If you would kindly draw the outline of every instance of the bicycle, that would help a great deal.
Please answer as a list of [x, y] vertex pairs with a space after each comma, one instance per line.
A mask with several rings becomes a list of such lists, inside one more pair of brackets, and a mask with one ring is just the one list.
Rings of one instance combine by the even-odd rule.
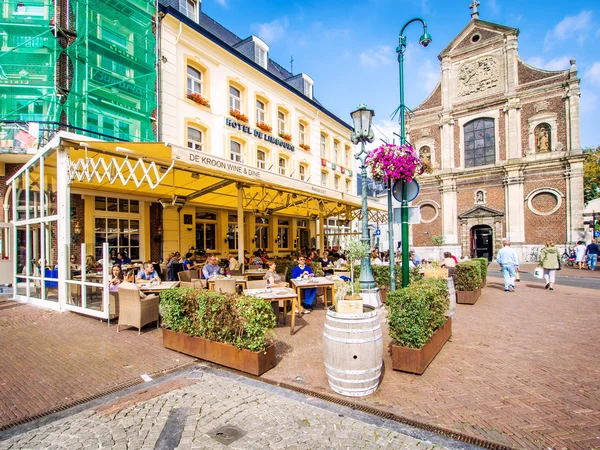
[[526, 257], [526, 261], [529, 262], [539, 262], [540, 258], [541, 250], [541, 248], [538, 249], [534, 248], [533, 247], [529, 255]]

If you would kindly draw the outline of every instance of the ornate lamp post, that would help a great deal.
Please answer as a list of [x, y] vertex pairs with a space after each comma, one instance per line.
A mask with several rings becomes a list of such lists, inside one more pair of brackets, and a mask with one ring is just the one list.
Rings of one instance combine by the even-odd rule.
[[[362, 190], [362, 236], [361, 241], [370, 245], [368, 229], [367, 187], [367, 167], [365, 163], [368, 153], [365, 148], [365, 142], [373, 143], [374, 137], [374, 133], [371, 127], [372, 119], [375, 111], [367, 109], [366, 104], [361, 104], [356, 111], [350, 113], [354, 123], [354, 131], [351, 136], [351, 140], [355, 144], [361, 143], [361, 151], [356, 154], [355, 158], [361, 162]], [[374, 289], [375, 285], [370, 264], [370, 257], [367, 256], [361, 259], [361, 271], [359, 281], [360, 281], [361, 291], [368, 289]]]
[[[423, 33], [419, 40], [419, 44], [426, 48], [431, 43], [432, 39], [428, 33], [425, 21], [419, 18], [415, 18], [408, 21], [402, 28], [399, 35], [399, 44], [396, 50], [398, 55], [399, 71], [400, 105], [397, 110], [400, 117], [400, 145], [406, 144], [405, 125], [405, 114], [406, 106], [404, 103], [404, 72], [403, 68], [404, 60], [404, 53], [406, 49], [406, 39], [404, 32], [408, 25], [414, 22], [420, 22], [423, 26]], [[408, 241], [409, 237], [408, 222], [407, 182], [403, 180], [402, 185], [401, 220], [401, 236], [402, 252], [402, 287], [407, 287], [409, 280], [409, 254]], [[390, 288], [393, 290], [395, 286], [395, 281], [392, 277]]]

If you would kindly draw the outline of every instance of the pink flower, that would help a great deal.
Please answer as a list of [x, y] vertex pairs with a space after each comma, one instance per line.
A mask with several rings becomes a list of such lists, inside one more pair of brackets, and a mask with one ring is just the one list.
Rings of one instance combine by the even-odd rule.
[[376, 181], [401, 180], [411, 181], [415, 176], [423, 173], [423, 165], [418, 155], [413, 147], [407, 144], [400, 146], [392, 144], [385, 144], [371, 151], [367, 157], [366, 164], [370, 170], [373, 177]]

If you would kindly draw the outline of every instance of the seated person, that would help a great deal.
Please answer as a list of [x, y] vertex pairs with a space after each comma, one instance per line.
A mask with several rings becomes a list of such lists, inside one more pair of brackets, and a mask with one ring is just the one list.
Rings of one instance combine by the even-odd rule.
[[254, 254], [254, 258], [252, 260], [251, 264], [253, 265], [257, 265], [261, 267], [262, 267], [263, 262], [262, 257], [262, 252], [259, 248]]
[[[306, 288], [300, 290], [304, 295], [304, 302], [302, 306], [306, 309], [299, 311], [304, 314], [309, 313], [312, 309], [315, 299], [317, 292], [317, 288]], [[312, 269], [306, 265], [306, 259], [304, 256], [300, 256], [298, 260], [298, 265], [293, 268], [291, 278], [299, 278], [304, 275], [308, 275], [313, 274]]]
[[418, 256], [414, 251], [410, 251], [409, 254], [409, 259], [412, 267], [417, 267], [421, 264], [421, 260]]
[[96, 260], [94, 256], [92, 255], [87, 255], [86, 258], [86, 273], [96, 272], [96, 269], [101, 266], [100, 265]]
[[191, 270], [195, 268], [197, 264], [196, 263], [193, 259], [193, 253], [189, 252], [185, 254], [185, 258], [183, 262], [183, 266], [184, 270]]
[[323, 256], [321, 260], [321, 264], [323, 269], [324, 275], [332, 275], [334, 272], [333, 267], [333, 263], [329, 258], [329, 253], [326, 249], [323, 253]]
[[274, 286], [287, 287], [288, 283], [283, 280], [280, 275], [276, 273], [276, 265], [273, 260], [269, 260], [267, 264], [268, 264], [268, 270], [263, 278], [268, 283]]
[[237, 260], [233, 257], [231, 253], [228, 253], [226, 258], [227, 260], [227, 267], [228, 271], [231, 271], [238, 270], [240, 265], [239, 264]]
[[372, 252], [370, 261], [372, 266], [375, 265], [381, 265], [383, 264], [381, 260], [377, 251], [378, 250], [376, 250]]
[[456, 266], [456, 262], [454, 258], [452, 258], [452, 256], [450, 252], [444, 252], [444, 259], [442, 259], [439, 263], [440, 267], [444, 267], [450, 269], [450, 268], [454, 268]]
[[138, 272], [137, 277], [137, 282], [145, 281], [156, 282], [160, 283], [161, 279], [156, 272], [152, 263], [147, 262], [143, 264], [143, 269]]
[[[129, 269], [123, 276], [123, 281], [119, 284], [122, 285], [132, 284], [134, 279], [134, 271], [133, 269]], [[145, 294], [145, 293], [140, 290], [139, 292], [140, 296], [141, 299], [149, 297]], [[117, 291], [118, 293], [118, 289], [117, 287]]]
[[115, 264], [124, 265], [128, 265], [132, 263], [132, 261], [126, 254], [119, 252], [118, 252], [115, 260]]
[[207, 264], [203, 267], [202, 272], [202, 279], [208, 279], [213, 276], [220, 274], [220, 269], [217, 259], [214, 255], [210, 255]]
[[124, 281], [123, 273], [121, 269], [121, 265], [119, 264], [114, 264], [112, 268], [112, 278], [109, 284], [109, 288], [110, 292], [118, 292], [118, 287], [120, 283]]
[[338, 268], [348, 265], [347, 264], [346, 256], [343, 254], [341, 254], [337, 260], [335, 262], [335, 267]]

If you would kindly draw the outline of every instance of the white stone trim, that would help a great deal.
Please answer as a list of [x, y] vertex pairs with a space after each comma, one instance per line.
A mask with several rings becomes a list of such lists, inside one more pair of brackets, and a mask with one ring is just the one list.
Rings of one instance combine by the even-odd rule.
[[[419, 223], [431, 223], [433, 222], [439, 217], [441, 208], [439, 204], [436, 201], [432, 200], [424, 200], [416, 204], [419, 208], [419, 214], [421, 218], [421, 222]], [[435, 215], [433, 219], [429, 220], [424, 220], [421, 214], [420, 213], [420, 208], [426, 205], [430, 205], [431, 207], [432, 205], [435, 210]]]
[[[561, 207], [562, 203], [562, 199], [564, 198], [564, 194], [557, 189], [548, 187], [538, 188], [530, 192], [525, 199], [527, 202], [528, 207], [530, 211], [537, 215], [542, 216], [548, 216], [553, 214]], [[549, 193], [555, 196], [557, 203], [555, 207], [551, 210], [547, 212], [542, 212], [535, 209], [532, 204], [532, 200], [538, 195], [543, 193]]]

